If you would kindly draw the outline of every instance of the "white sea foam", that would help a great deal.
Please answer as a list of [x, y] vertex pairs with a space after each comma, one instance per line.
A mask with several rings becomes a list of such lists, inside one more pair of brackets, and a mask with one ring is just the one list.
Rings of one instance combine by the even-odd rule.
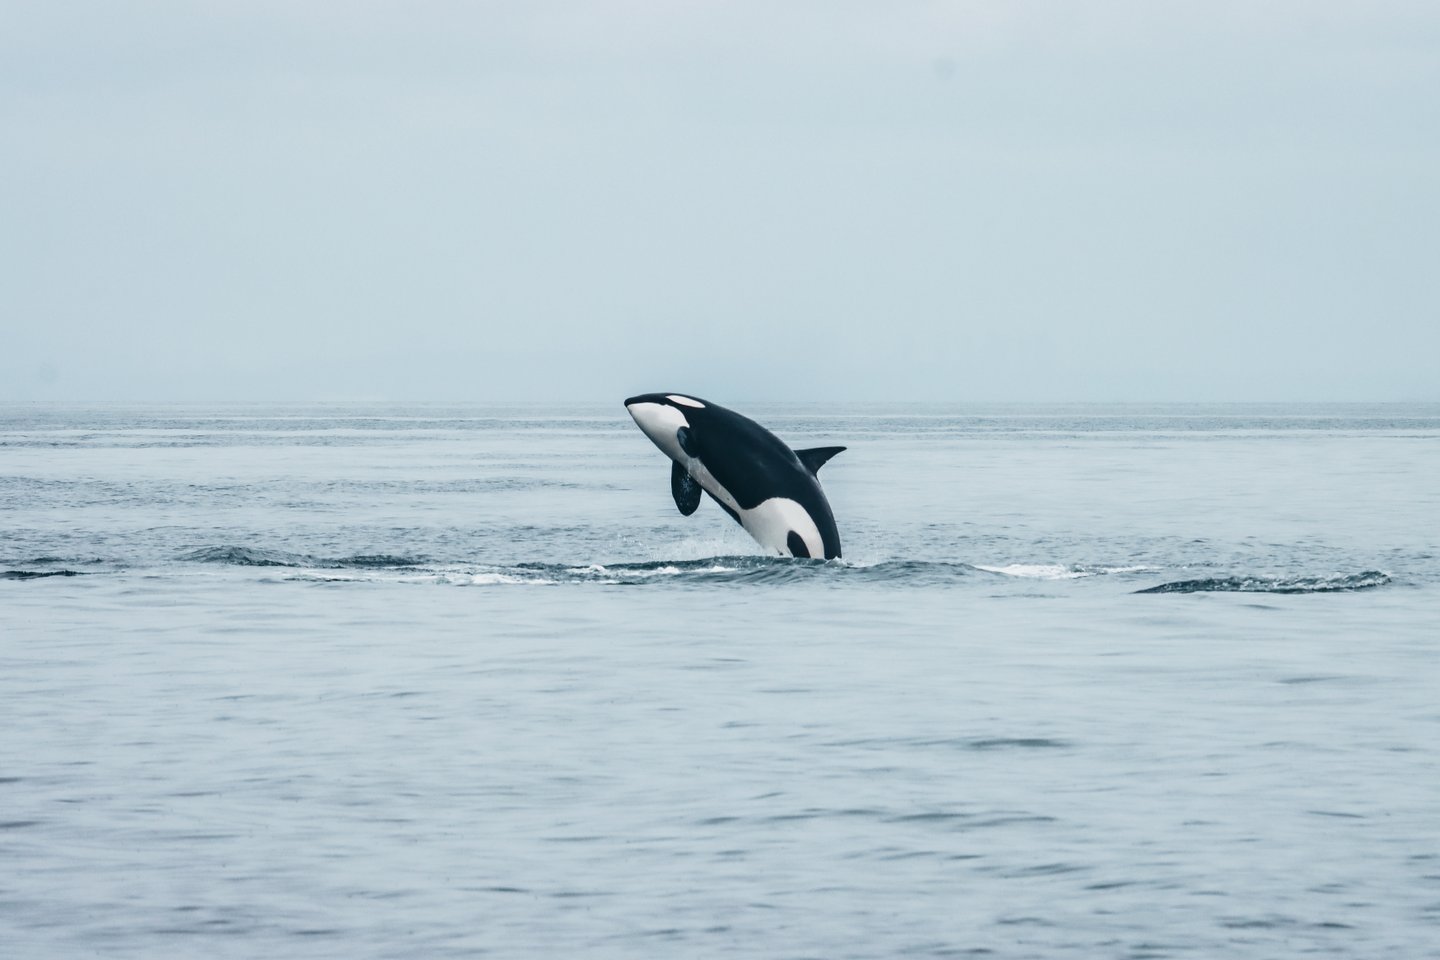
[[1053, 564], [1011, 564], [1003, 566], [983, 565], [976, 564], [974, 569], [1019, 578], [1053, 580], [1069, 580], [1101, 575], [1135, 573], [1155, 570], [1156, 568], [1144, 565], [1120, 566], [1113, 567], [1097, 566], [1093, 567], [1076, 565], [1072, 566]]
[[552, 578], [533, 576], [520, 576], [497, 572], [474, 573], [468, 582], [474, 585], [503, 585], [518, 584], [541, 585], [553, 585], [561, 582]]
[[975, 565], [975, 569], [1020, 578], [1056, 580], [1083, 578], [1091, 574], [1076, 570], [1070, 567], [1060, 565], [1032, 564], [1011, 564], [1003, 566]]
[[288, 581], [311, 582], [354, 582], [363, 579], [356, 576], [340, 574], [328, 574], [310, 571], [301, 571], [294, 573], [288, 573], [281, 578]]
[[[739, 568], [717, 564], [705, 567], [682, 567], [669, 564], [653, 567], [617, 565], [619, 569], [613, 569], [601, 564], [594, 564], [583, 567], [569, 568], [580, 574], [598, 574], [612, 576], [622, 576], [629, 579], [674, 576], [685, 574], [704, 574], [736, 572]], [[617, 582], [612, 580], [595, 580], [585, 576], [584, 582], [596, 583]]]

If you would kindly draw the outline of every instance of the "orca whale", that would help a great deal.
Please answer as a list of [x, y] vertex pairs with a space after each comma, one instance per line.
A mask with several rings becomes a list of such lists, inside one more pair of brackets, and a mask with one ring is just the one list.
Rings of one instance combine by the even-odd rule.
[[846, 447], [828, 447], [794, 450], [759, 424], [729, 409], [687, 395], [655, 393], [628, 398], [624, 405], [639, 427], [671, 461], [671, 492], [682, 515], [690, 516], [698, 507], [702, 491], [710, 496], [762, 546], [783, 556], [832, 559], [841, 557], [841, 545], [833, 514], [816, 476], [821, 466]]

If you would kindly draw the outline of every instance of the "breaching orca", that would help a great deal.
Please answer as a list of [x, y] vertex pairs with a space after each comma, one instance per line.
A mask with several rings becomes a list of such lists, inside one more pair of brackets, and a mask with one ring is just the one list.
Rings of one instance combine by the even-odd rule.
[[833, 559], [841, 557], [841, 546], [833, 515], [816, 475], [820, 467], [845, 447], [825, 447], [794, 451], [767, 429], [736, 412], [687, 395], [658, 393], [630, 397], [624, 405], [642, 431], [672, 460], [671, 491], [680, 512], [687, 516], [697, 510], [703, 489], [762, 546], [784, 556]]

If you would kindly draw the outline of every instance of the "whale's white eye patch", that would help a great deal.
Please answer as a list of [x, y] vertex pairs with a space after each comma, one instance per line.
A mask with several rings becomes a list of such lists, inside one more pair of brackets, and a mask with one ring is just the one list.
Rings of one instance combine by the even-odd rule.
[[705, 405], [698, 401], [684, 396], [676, 395], [667, 395], [665, 398], [674, 403], [681, 405], [699, 409], [703, 409]]

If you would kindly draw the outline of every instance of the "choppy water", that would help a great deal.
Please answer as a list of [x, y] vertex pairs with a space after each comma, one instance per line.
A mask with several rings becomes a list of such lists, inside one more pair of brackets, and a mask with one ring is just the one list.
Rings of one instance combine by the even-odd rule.
[[6, 957], [708, 957], [1440, 957], [1440, 407], [742, 407], [796, 446], [849, 445], [822, 473], [845, 542], [844, 562], [769, 559], [711, 502], [687, 520], [670, 503], [666, 461], [631, 424], [617, 402], [581, 407], [0, 405], [0, 950]]

